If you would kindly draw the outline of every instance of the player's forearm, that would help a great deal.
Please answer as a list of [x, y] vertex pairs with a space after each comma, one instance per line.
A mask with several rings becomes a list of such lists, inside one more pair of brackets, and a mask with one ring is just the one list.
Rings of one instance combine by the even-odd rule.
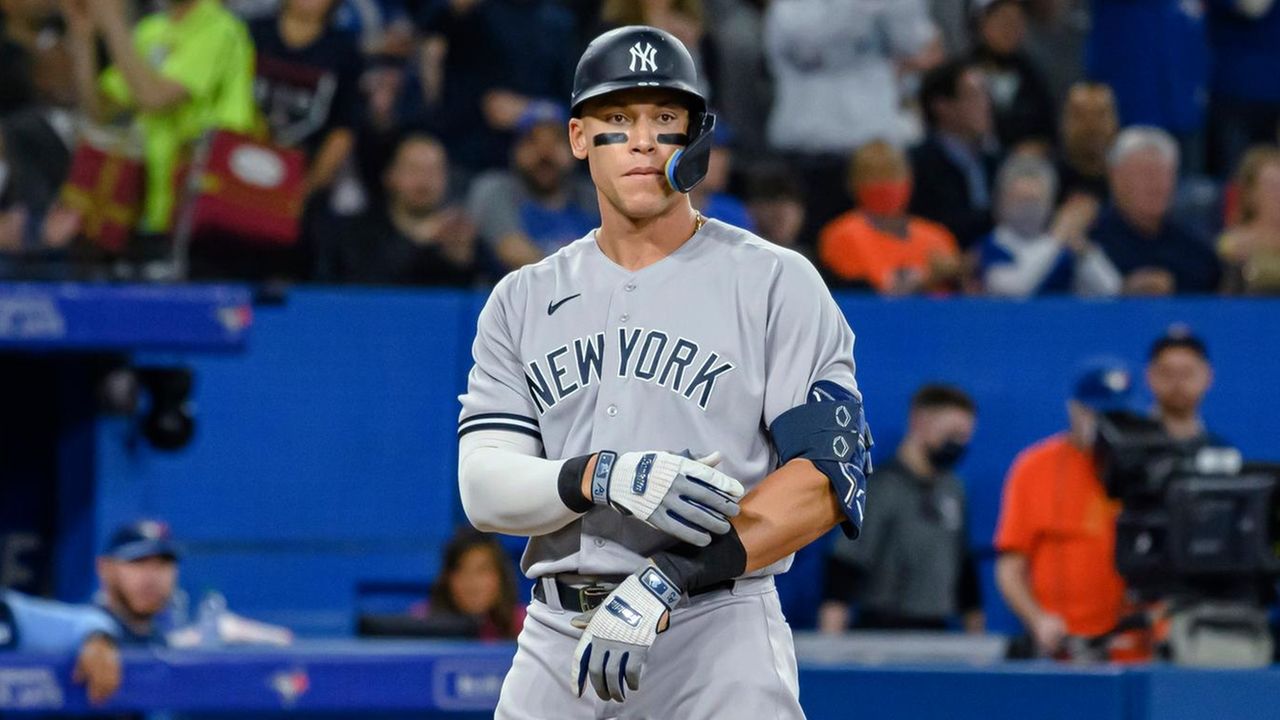
[[[569, 460], [549, 460], [537, 457], [537, 441], [522, 435], [498, 431], [481, 431], [465, 435], [459, 441], [459, 487], [463, 507], [471, 523], [481, 531], [530, 536], [545, 535], [564, 527], [592, 507], [590, 500], [580, 497], [582, 463]], [[572, 464], [567, 473], [573, 482], [566, 485], [566, 466]]]
[[704, 548], [683, 545], [654, 555], [653, 561], [686, 592], [708, 587], [765, 567], [808, 545], [839, 523], [844, 516], [827, 478], [808, 460], [798, 459], [792, 461], [768, 476], [741, 502], [739, 515], [732, 520], [733, 531], [716, 537]]
[[766, 477], [741, 503], [741, 514], [731, 522], [746, 552], [746, 572], [751, 572], [767, 566], [801, 549], [820, 537], [841, 521], [844, 516], [828, 479], [809, 460], [795, 459]]

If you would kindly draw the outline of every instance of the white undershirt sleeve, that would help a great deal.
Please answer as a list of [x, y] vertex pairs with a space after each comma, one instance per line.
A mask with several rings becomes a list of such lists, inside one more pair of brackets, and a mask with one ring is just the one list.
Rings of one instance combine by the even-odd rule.
[[565, 461], [541, 459], [542, 445], [538, 439], [525, 434], [503, 430], [477, 430], [463, 435], [459, 441], [459, 484], [462, 503], [469, 520], [478, 530], [531, 537], [555, 532], [583, 514], [567, 507], [559, 492], [559, 473]]

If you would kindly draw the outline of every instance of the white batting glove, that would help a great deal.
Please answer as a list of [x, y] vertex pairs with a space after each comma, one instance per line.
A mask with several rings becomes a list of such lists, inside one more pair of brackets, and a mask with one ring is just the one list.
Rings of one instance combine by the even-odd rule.
[[670, 610], [680, 599], [682, 592], [655, 566], [651, 565], [625, 579], [598, 607], [572, 619], [573, 626], [585, 630], [575, 649], [571, 677], [580, 698], [589, 679], [598, 696], [603, 700], [625, 701], [626, 689], [637, 690], [648, 652], [659, 632], [666, 629], [665, 620]]
[[740, 510], [738, 502], [745, 492], [742, 483], [713, 468], [721, 461], [718, 452], [696, 459], [661, 451], [631, 452], [619, 455], [611, 451], [601, 451], [598, 455], [591, 483], [592, 500], [597, 504], [608, 505], [680, 540], [701, 547], [710, 544], [713, 534], [724, 534], [730, 530], [729, 519], [738, 515]]

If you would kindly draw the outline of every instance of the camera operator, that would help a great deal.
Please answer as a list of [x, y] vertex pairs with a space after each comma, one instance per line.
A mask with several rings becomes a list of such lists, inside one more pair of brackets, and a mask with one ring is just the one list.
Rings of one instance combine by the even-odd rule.
[[1008, 473], [994, 544], [999, 553], [995, 580], [1005, 600], [1023, 623], [1039, 655], [1059, 653], [1067, 636], [1096, 636], [1113, 631], [1121, 618], [1125, 588], [1113, 562], [1119, 504], [1107, 496], [1091, 455], [1100, 413], [1130, 409], [1132, 386], [1129, 370], [1119, 362], [1101, 362], [1090, 365], [1077, 379], [1067, 406], [1069, 429], [1035, 444], [1019, 454]]
[[1226, 445], [1224, 441], [1207, 430], [1200, 414], [1201, 404], [1212, 383], [1213, 373], [1206, 346], [1202, 340], [1183, 327], [1175, 326], [1154, 341], [1149, 351], [1146, 372], [1146, 381], [1155, 399], [1154, 413], [1169, 437], [1181, 445]]

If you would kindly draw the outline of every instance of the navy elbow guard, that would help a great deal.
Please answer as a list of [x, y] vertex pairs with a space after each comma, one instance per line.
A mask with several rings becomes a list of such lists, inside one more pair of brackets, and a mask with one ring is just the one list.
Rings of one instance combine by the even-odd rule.
[[873, 443], [860, 400], [850, 391], [830, 381], [819, 381], [809, 389], [807, 403], [786, 411], [775, 420], [770, 431], [780, 464], [799, 458], [808, 459], [828, 478], [845, 514], [841, 527], [851, 540], [859, 535], [865, 510], [866, 477], [872, 470], [869, 451]]

